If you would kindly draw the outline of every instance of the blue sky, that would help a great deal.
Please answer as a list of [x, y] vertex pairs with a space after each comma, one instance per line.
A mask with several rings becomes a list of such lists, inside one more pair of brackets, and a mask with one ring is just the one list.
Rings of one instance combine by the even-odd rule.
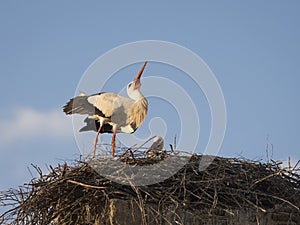
[[[61, 108], [69, 98], [73, 96], [78, 82], [86, 69], [95, 59], [110, 49], [129, 42], [153, 39], [173, 42], [188, 48], [200, 56], [208, 65], [214, 73], [223, 91], [227, 108], [227, 130], [219, 155], [227, 157], [244, 156], [251, 159], [265, 159], [266, 137], [273, 146], [273, 158], [277, 160], [286, 160], [289, 155], [296, 162], [300, 157], [299, 129], [300, 125], [299, 113], [300, 105], [299, 97], [300, 69], [299, 45], [300, 35], [300, 1], [274, 1], [267, 1], [195, 1], [185, 2], [163, 1], [150, 1], [143, 3], [138, 1], [102, 3], [98, 1], [50, 1], [46, 2], [32, 1], [1, 1], [0, 6], [0, 88], [1, 92], [0, 131], [0, 190], [19, 186], [31, 178], [28, 168], [32, 163], [46, 169], [46, 165], [78, 158], [79, 152], [73, 136], [71, 120], [62, 113]], [[209, 113], [203, 104], [203, 143], [198, 144], [200, 149], [209, 135]], [[149, 64], [145, 76], [155, 73], [169, 76], [174, 70]], [[125, 86], [132, 77], [130, 72], [116, 86], [105, 85], [105, 91], [116, 91]], [[159, 101], [152, 101], [149, 117], [159, 115]], [[184, 86], [194, 86], [191, 82], [185, 79], [177, 79]], [[133, 66], [122, 72], [136, 71], [139, 66]], [[198, 100], [200, 105], [205, 102], [202, 95]], [[138, 135], [143, 135], [144, 126]], [[168, 136], [174, 136], [173, 130]], [[112, 80], [118, 80], [117, 75]]]

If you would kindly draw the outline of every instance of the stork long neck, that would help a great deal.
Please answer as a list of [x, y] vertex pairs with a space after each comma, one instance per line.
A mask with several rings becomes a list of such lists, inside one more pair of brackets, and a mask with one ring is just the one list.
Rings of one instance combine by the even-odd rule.
[[137, 99], [135, 103], [132, 107], [129, 114], [128, 120], [127, 121], [129, 125], [130, 123], [134, 130], [140, 126], [144, 119], [147, 113], [148, 107], [148, 103], [145, 97], [143, 95], [138, 101]]
[[130, 93], [129, 97], [137, 102], [138, 101], [145, 98], [141, 92], [138, 90], [140, 89], [136, 90]]

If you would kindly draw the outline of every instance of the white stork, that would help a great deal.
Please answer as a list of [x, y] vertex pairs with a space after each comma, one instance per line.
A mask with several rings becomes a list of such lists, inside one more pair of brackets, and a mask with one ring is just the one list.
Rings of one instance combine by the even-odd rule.
[[92, 130], [97, 132], [97, 133], [94, 139], [94, 150], [93, 154], [95, 157], [96, 151], [96, 146], [98, 139], [99, 133], [113, 133], [111, 142], [112, 152], [112, 157], [114, 157], [115, 147], [115, 141], [116, 133], [122, 132], [125, 133], [133, 133], [141, 124], [146, 116], [148, 105], [147, 101], [140, 91], [141, 84], [140, 79], [141, 76], [147, 63], [145, 62], [133, 80], [127, 86], [127, 93], [129, 98], [113, 93], [109, 93], [103, 92], [88, 96], [82, 93], [78, 96], [72, 99], [64, 106], [63, 110], [67, 115], [72, 114], [86, 114], [89, 116], [83, 121], [87, 124], [79, 130], [81, 131], [79, 132]]
[[154, 136], [153, 138], [152, 136], [153, 142], [153, 144], [148, 148], [147, 153], [147, 157], [151, 158], [154, 157], [158, 156], [166, 151], [163, 151], [164, 143], [164, 139], [162, 137], [158, 136]]

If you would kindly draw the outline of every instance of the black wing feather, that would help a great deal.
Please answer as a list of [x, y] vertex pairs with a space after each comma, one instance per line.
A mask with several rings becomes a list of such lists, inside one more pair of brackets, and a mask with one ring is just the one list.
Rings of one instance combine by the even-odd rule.
[[[91, 116], [94, 115], [98, 115], [105, 118], [111, 118], [106, 116], [105, 115], [101, 110], [100, 110], [90, 103], [87, 100], [89, 96], [77, 96], [77, 97], [70, 99], [70, 101], [63, 107], [63, 111], [68, 115], [77, 113], [78, 114], [87, 114]], [[104, 93], [103, 91], [102, 93], [94, 94], [96, 95], [100, 95]]]
[[[98, 121], [87, 117], [84, 121], [87, 124], [79, 130], [80, 132], [87, 131], [93, 131], [97, 132], [100, 126], [100, 122]], [[101, 128], [100, 133], [113, 133], [113, 127], [109, 124], [105, 124], [107, 123], [103, 124]]]

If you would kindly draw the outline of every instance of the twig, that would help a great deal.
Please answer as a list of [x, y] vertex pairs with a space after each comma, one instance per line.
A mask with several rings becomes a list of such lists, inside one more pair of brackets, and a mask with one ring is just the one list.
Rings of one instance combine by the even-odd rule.
[[108, 188], [104, 186], [100, 187], [102, 186], [97, 186], [86, 184], [79, 182], [71, 180], [67, 180], [68, 183], [70, 183], [82, 186], [87, 188], [100, 189], [105, 189]]

